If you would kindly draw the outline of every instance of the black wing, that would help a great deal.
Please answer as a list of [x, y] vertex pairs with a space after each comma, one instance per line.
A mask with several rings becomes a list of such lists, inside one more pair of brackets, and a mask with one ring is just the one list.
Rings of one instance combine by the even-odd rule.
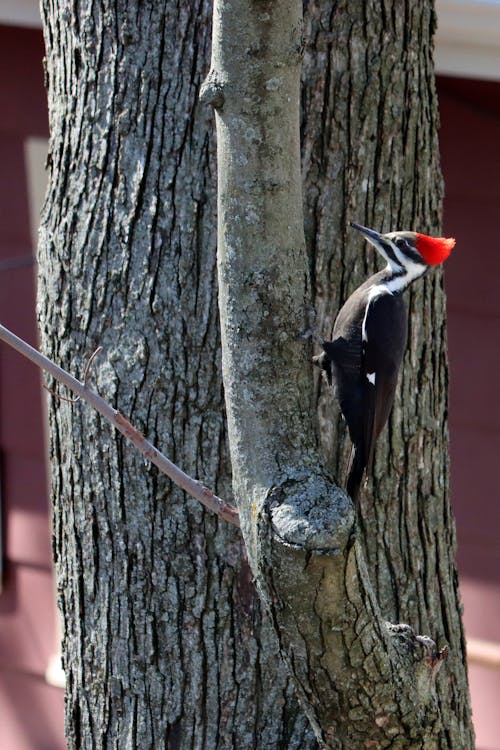
[[370, 472], [372, 467], [376, 440], [387, 421], [393, 405], [398, 374], [406, 346], [407, 330], [407, 313], [405, 304], [401, 296], [384, 293], [371, 301], [365, 318], [363, 344], [362, 370], [364, 399], [363, 454], [364, 464]]

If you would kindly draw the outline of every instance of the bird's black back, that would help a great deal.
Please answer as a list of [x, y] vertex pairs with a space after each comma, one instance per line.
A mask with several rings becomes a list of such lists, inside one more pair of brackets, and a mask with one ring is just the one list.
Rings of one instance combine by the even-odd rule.
[[[381, 272], [369, 279], [355, 291], [340, 310], [334, 325], [332, 340], [323, 344], [339, 404], [347, 423], [353, 447], [348, 485], [351, 496], [357, 494], [364, 469], [371, 467], [376, 439], [387, 421], [393, 404], [398, 374], [405, 350], [407, 334], [407, 311], [401, 293], [390, 294], [381, 287], [387, 272]], [[374, 287], [381, 292], [374, 294]]]

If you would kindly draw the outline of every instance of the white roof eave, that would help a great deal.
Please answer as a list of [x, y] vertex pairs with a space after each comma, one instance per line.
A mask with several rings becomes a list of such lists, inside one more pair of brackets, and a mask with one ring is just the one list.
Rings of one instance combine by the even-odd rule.
[[437, 73], [456, 76], [494, 80], [500, 80], [500, 2], [481, 0], [436, 0], [436, 9], [438, 16], [438, 28], [435, 41], [435, 64]]
[[37, 0], [0, 0], [0, 24], [12, 26], [39, 28], [41, 27], [41, 22], [39, 4]]

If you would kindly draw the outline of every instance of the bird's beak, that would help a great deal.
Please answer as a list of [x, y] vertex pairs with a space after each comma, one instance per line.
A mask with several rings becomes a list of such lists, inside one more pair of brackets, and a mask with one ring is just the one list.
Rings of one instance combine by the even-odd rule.
[[364, 234], [369, 241], [377, 247], [377, 243], [379, 243], [382, 235], [374, 230], [363, 226], [358, 224], [352, 221], [349, 225]]
[[352, 221], [349, 225], [362, 233], [366, 238], [376, 249], [385, 260], [391, 263], [391, 261], [385, 249], [386, 241], [384, 241], [384, 236], [372, 229], [365, 227]]

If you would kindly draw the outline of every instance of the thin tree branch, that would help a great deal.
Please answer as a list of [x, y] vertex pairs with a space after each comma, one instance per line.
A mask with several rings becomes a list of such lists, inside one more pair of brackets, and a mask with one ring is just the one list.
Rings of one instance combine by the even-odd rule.
[[102, 350], [103, 346], [98, 346], [89, 359], [86, 366], [84, 374], [84, 384], [87, 388], [91, 368], [94, 361], [97, 356]]
[[101, 397], [87, 387], [86, 382], [89, 368], [97, 352], [94, 353], [86, 368], [86, 377], [83, 383], [76, 379], [45, 356], [0, 324], [0, 339], [31, 361], [42, 370], [48, 373], [75, 393], [83, 400], [102, 415], [106, 419], [143, 455], [156, 466], [163, 473], [186, 492], [224, 520], [238, 527], [240, 526], [238, 510], [217, 496], [200, 482], [190, 477], [164, 455], [150, 442], [118, 411], [113, 408]]

